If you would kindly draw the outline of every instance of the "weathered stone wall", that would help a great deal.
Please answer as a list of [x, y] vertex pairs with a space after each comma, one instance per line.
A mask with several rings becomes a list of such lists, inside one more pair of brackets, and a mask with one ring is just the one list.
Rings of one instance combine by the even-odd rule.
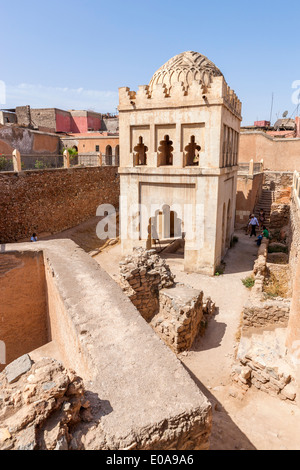
[[294, 198], [292, 196], [290, 204], [290, 216], [288, 234], [289, 234], [288, 239], [289, 250], [290, 254], [289, 259], [289, 263], [291, 271], [291, 276], [295, 280], [297, 267], [300, 263], [300, 211], [296, 203]]
[[141, 314], [148, 323], [159, 310], [159, 290], [165, 287], [174, 286], [174, 277], [165, 261], [157, 254], [155, 250], [145, 250], [142, 248], [136, 248], [133, 252], [131, 256], [127, 256], [124, 262], [120, 262], [120, 267], [121, 285], [123, 290]]
[[292, 186], [293, 176], [293, 172], [291, 171], [264, 171], [264, 187], [269, 190], [276, 191], [276, 197], [278, 192], [285, 188], [288, 188]]
[[15, 126], [0, 126], [0, 153], [7, 154], [11, 154], [14, 149], [20, 150], [21, 155], [30, 155], [53, 154], [55, 155], [59, 153], [60, 145], [60, 136], [58, 135], [33, 130], [26, 128], [22, 128]]
[[[41, 252], [32, 253], [28, 252], [23, 254], [17, 253], [4, 254], [3, 252], [0, 256], [0, 297], [1, 301], [0, 312], [1, 317], [0, 324], [0, 340], [5, 342], [6, 356], [6, 363], [10, 362], [22, 355], [31, 351], [47, 343], [49, 334], [47, 326], [47, 305], [45, 273], [43, 256]], [[4, 366], [0, 365], [0, 372]]]
[[249, 354], [240, 359], [240, 363], [234, 367], [232, 375], [233, 379], [239, 386], [245, 390], [252, 386], [273, 396], [278, 397], [283, 400], [288, 400], [293, 401], [296, 397], [296, 390], [294, 382], [287, 368], [281, 370], [277, 367], [268, 366], [250, 357]]
[[271, 206], [270, 223], [269, 227], [272, 231], [276, 230], [280, 230], [285, 226], [289, 225], [290, 215], [290, 206], [289, 204], [285, 204], [274, 202]]
[[279, 171], [293, 171], [299, 169], [300, 138], [274, 138], [261, 131], [247, 131], [240, 134], [239, 153], [239, 162], [249, 162], [252, 158], [255, 163], [259, 163], [263, 157], [264, 163], [264, 168], [268, 170]]
[[263, 328], [267, 326], [274, 325], [282, 327], [287, 326], [289, 317], [290, 305], [290, 300], [281, 298], [276, 300], [270, 299], [263, 301], [255, 301], [251, 300], [245, 304], [243, 311], [243, 328], [245, 331], [250, 328]]
[[1, 196], [0, 203], [0, 243], [15, 241], [27, 238], [34, 232], [38, 234], [45, 233], [54, 233], [67, 229], [80, 223], [95, 215], [97, 207], [101, 204], [108, 203], [117, 208], [119, 201], [119, 176], [115, 167], [95, 167], [91, 168], [79, 168], [27, 171], [19, 173], [0, 173], [0, 192]]
[[165, 343], [176, 353], [190, 349], [199, 331], [203, 317], [203, 292], [183, 285], [176, 284], [174, 288], [161, 290], [159, 294], [159, 313], [151, 320], [151, 325], [156, 332]]
[[203, 315], [209, 315], [213, 313], [215, 306], [209, 297], [203, 301], [203, 292], [182, 284], [174, 283], [174, 277], [165, 261], [153, 250], [145, 250], [141, 248], [135, 248], [131, 256], [127, 256], [124, 262], [120, 262], [120, 284], [123, 290], [145, 319], [152, 327], [163, 341], [176, 353], [190, 349], [200, 329]]
[[[255, 281], [251, 292], [251, 296], [244, 306], [243, 313], [243, 330], [246, 331], [250, 328], [264, 328], [268, 326], [276, 324], [279, 326], [287, 326], [290, 308], [290, 299], [277, 297], [273, 299], [267, 299], [264, 293], [264, 284], [266, 279], [270, 274], [271, 271], [276, 276], [276, 265], [273, 269], [273, 264], [267, 262], [272, 255], [288, 256], [284, 253], [268, 254], [269, 240], [264, 238], [258, 249], [258, 256], [254, 263], [253, 272], [253, 276]], [[278, 271], [282, 271], [281, 266]]]
[[[292, 299], [290, 319], [288, 326], [287, 337], [287, 345], [291, 354], [294, 356], [296, 362], [299, 364], [300, 354], [300, 349], [299, 345], [300, 339], [300, 294], [299, 296], [300, 288], [300, 214], [300, 210], [294, 193], [293, 195], [290, 208], [290, 215], [289, 236], [288, 240], [290, 248], [290, 254], [289, 261], [292, 283]], [[299, 371], [299, 385], [300, 383], [300, 369]]]

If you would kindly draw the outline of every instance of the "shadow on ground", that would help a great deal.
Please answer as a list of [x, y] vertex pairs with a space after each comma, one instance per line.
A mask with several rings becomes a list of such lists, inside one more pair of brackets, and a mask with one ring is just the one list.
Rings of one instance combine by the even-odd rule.
[[218, 307], [216, 307], [215, 312], [209, 320], [207, 327], [203, 335], [198, 335], [195, 340], [190, 350], [196, 352], [203, 351], [219, 347], [224, 336], [226, 331], [227, 325], [224, 323], [216, 321], [215, 317], [218, 313]]
[[199, 380], [183, 362], [182, 364], [203, 394], [207, 397], [212, 406], [213, 414], [213, 422], [210, 443], [210, 450], [256, 450], [256, 448], [247, 437], [232, 420], [223, 406], [217, 399]]

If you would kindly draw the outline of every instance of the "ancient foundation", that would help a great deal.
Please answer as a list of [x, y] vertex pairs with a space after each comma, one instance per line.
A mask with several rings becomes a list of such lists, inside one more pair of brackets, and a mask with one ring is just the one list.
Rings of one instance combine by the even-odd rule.
[[[116, 283], [107, 275], [95, 261], [69, 240], [3, 245], [0, 261], [7, 263], [7, 256], [16, 259], [42, 259], [36, 266], [44, 272], [42, 278], [46, 291], [47, 321], [44, 326], [46, 344], [30, 343], [21, 352], [23, 359], [16, 359], [17, 367], [12, 361], [1, 374], [0, 403], [0, 448], [52, 448], [61, 447], [68, 449], [115, 449], [195, 450], [208, 448], [211, 429], [211, 405], [173, 353], [160, 339]], [[69, 410], [74, 396], [74, 413], [70, 412], [69, 418], [52, 405], [58, 397], [65, 410]], [[56, 438], [39, 439], [55, 427], [55, 415], [58, 420]], [[19, 267], [3, 272], [2, 283], [5, 276], [16, 275]], [[75, 394], [75, 385], [68, 388], [75, 381], [75, 376], [80, 378], [78, 388], [84, 392]], [[39, 369], [49, 366], [48, 382]], [[2, 407], [5, 402], [10, 406], [10, 417]], [[32, 312], [25, 312], [25, 323], [32, 318]], [[51, 358], [50, 364], [40, 364], [44, 357]], [[16, 283], [14, 293], [17, 299], [20, 286]], [[59, 369], [52, 360], [58, 360], [64, 369]], [[18, 316], [22, 316], [22, 305], [18, 304]], [[10, 428], [11, 419], [16, 423], [16, 428]], [[0, 340], [4, 330], [0, 327]], [[65, 424], [65, 432], [59, 432]], [[21, 415], [27, 417], [19, 422]]]
[[208, 316], [213, 313], [215, 306], [211, 299], [203, 299], [203, 292], [183, 284], [175, 283], [174, 277], [164, 259], [160, 257], [154, 249], [148, 251], [140, 247], [133, 250], [132, 255], [126, 257], [125, 261], [120, 262], [120, 284], [124, 292], [136, 307], [142, 316], [152, 327], [158, 335], [175, 353], [179, 353], [190, 348], [200, 330], [201, 324], [205, 322], [204, 316]]

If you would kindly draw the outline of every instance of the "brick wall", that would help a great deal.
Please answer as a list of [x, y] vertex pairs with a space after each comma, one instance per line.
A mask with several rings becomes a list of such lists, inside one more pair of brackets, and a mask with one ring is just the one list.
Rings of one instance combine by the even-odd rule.
[[120, 190], [118, 173], [116, 167], [95, 167], [91, 168], [79, 168], [27, 171], [19, 173], [0, 173], [0, 243], [12, 242], [27, 238], [34, 232], [40, 233], [45, 232], [55, 233], [72, 227], [96, 215], [96, 208], [103, 203], [108, 203], [118, 207]]

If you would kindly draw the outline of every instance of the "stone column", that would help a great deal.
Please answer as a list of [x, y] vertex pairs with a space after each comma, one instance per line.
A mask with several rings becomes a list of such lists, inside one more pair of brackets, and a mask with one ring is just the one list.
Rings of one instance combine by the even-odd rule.
[[18, 172], [22, 171], [21, 164], [21, 157], [20, 152], [16, 149], [15, 149], [12, 154], [13, 166], [15, 172]]
[[249, 174], [250, 176], [253, 175], [254, 171], [254, 163], [252, 158], [249, 163]]
[[70, 161], [69, 154], [68, 150], [66, 150], [63, 152], [64, 164], [64, 168], [70, 168]]
[[260, 171], [263, 172], [264, 168], [264, 161], [262, 158], [260, 162], [261, 166]]

